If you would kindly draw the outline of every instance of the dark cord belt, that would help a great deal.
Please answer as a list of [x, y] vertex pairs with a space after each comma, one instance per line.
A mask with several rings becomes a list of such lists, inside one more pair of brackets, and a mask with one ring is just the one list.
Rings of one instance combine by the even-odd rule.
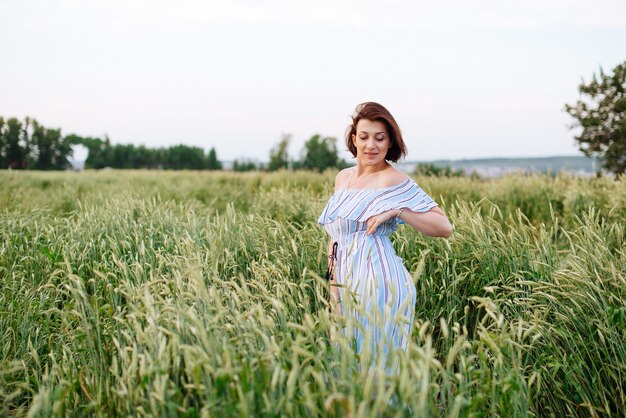
[[330, 281], [332, 279], [334, 263], [336, 259], [338, 243], [334, 242], [332, 247], [332, 251], [331, 255], [328, 256], [331, 260], [328, 267], [325, 277], [325, 279]]

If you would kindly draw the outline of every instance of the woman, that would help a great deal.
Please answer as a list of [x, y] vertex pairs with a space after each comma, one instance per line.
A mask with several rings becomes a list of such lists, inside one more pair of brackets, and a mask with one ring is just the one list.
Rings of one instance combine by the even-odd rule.
[[445, 214], [430, 197], [410, 178], [390, 165], [388, 161], [396, 162], [406, 155], [406, 148], [397, 123], [387, 109], [377, 103], [367, 102], [358, 105], [345, 137], [346, 145], [355, 158], [357, 165], [338, 172], [335, 182], [335, 191], [318, 220], [324, 227], [331, 237], [329, 248], [329, 270], [334, 278], [331, 282], [331, 305], [334, 311], [349, 320], [343, 330], [344, 335], [355, 337], [357, 352], [361, 353], [365, 347], [376, 358], [386, 359], [390, 347], [406, 350], [414, 319], [415, 289], [412, 278], [395, 252], [389, 238], [399, 223], [406, 223], [424, 235], [447, 238], [451, 235], [452, 227]]

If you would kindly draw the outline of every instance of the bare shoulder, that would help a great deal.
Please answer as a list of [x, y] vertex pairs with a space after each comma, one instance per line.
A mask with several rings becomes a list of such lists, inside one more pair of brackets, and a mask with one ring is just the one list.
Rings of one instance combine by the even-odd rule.
[[354, 174], [356, 167], [350, 167], [342, 170], [337, 173], [335, 180], [335, 191], [337, 190], [345, 187], [349, 180]]
[[384, 184], [382, 187], [389, 187], [400, 184], [410, 178], [408, 175], [396, 169], [396, 168], [392, 166], [387, 169], [383, 180]]

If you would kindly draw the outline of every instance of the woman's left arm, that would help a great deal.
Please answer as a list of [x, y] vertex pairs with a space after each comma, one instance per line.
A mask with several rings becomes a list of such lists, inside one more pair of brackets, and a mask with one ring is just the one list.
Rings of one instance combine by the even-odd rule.
[[448, 238], [452, 235], [452, 226], [444, 212], [438, 207], [434, 207], [426, 212], [414, 212], [406, 208], [390, 210], [371, 217], [367, 221], [368, 226], [367, 231], [368, 234], [374, 234], [379, 225], [394, 217], [397, 217], [418, 231], [428, 236]]

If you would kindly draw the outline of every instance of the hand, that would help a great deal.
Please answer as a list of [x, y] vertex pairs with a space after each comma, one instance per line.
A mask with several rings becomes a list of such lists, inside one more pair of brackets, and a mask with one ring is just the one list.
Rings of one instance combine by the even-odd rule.
[[398, 214], [399, 210], [394, 209], [372, 216], [367, 219], [367, 229], [366, 234], [373, 235], [376, 231], [378, 227], [385, 222], [393, 218]]

